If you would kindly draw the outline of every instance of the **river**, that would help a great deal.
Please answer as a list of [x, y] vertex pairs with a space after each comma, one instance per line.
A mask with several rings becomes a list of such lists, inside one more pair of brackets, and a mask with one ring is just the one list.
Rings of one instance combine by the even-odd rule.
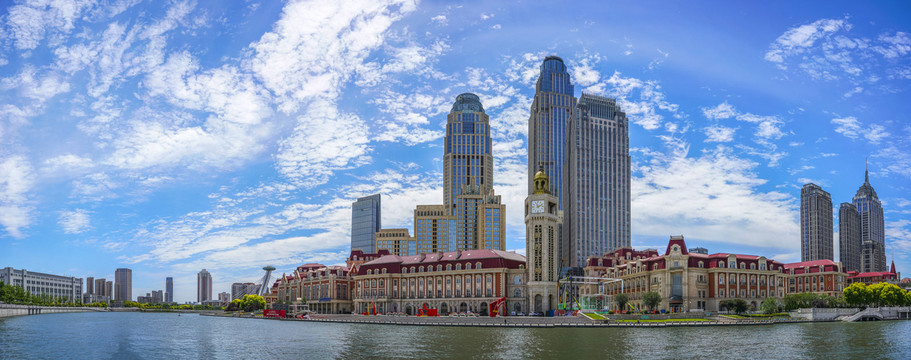
[[846, 358], [880, 358], [911, 359], [911, 321], [860, 322], [856, 323], [807, 323], [754, 326], [639, 328], [527, 328], [445, 327], [274, 321], [167, 313], [62, 313], [0, 319], [0, 359], [280, 359], [439, 358], [547, 359], [564, 358], [733, 358], [767, 359]]

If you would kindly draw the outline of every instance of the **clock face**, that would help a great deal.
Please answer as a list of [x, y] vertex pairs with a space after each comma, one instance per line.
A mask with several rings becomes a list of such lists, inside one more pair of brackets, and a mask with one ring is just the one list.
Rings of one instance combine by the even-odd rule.
[[545, 201], [541, 200], [531, 201], [531, 213], [543, 213], [545, 210]]

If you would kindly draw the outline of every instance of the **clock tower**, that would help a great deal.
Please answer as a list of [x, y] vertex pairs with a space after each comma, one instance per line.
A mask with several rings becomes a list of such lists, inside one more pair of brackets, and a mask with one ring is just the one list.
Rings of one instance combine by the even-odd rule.
[[549, 192], [548, 176], [541, 169], [533, 176], [534, 192], [527, 197], [525, 203], [526, 244], [527, 290], [530, 311], [542, 313], [552, 310], [556, 310], [558, 279], [559, 275], [558, 242], [562, 213], [558, 209], [558, 198]]

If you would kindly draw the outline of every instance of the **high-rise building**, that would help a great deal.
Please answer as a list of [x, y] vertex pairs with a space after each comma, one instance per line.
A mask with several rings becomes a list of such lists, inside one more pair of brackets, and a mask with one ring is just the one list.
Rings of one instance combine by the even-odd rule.
[[114, 293], [114, 282], [112, 281], [104, 281], [104, 296], [108, 297], [111, 300], [115, 300], [113, 299]]
[[486, 113], [477, 95], [470, 93], [465, 93], [458, 95], [447, 118], [443, 163], [444, 171], [444, 204], [450, 213], [455, 213], [457, 205], [456, 197], [465, 193], [488, 194], [493, 185], [493, 158], [491, 152], [492, 145], [490, 132], [489, 117]]
[[241, 299], [245, 295], [257, 294], [260, 286], [261, 285], [253, 283], [248, 282], [248, 283], [232, 283], [231, 299], [228, 300]]
[[173, 286], [173, 278], [171, 277], [166, 277], [165, 302], [168, 303], [173, 303], [173, 295], [174, 291]]
[[231, 296], [232, 295], [226, 292], [222, 292], [218, 294], [218, 301], [222, 303], [222, 304], [226, 304], [231, 301], [232, 301]]
[[212, 277], [210, 273], [206, 269], [202, 269], [197, 276], [197, 302], [201, 304], [205, 301], [209, 300], [213, 300], [212, 296], [213, 292], [212, 287]]
[[94, 279], [95, 287], [95, 295], [104, 296], [108, 296], [108, 297], [112, 296], [112, 294], [107, 292], [105, 284], [107, 282], [105, 278]]
[[542, 63], [536, 85], [536, 91], [530, 113], [528, 136], [528, 193], [532, 194], [534, 190], [534, 184], [531, 175], [536, 173], [540, 167], [549, 177], [549, 191], [558, 198], [559, 211], [564, 209], [564, 184], [566, 153], [566, 134], [569, 122], [573, 118], [576, 107], [576, 99], [574, 95], [574, 89], [567, 68], [560, 57], [548, 55]]
[[163, 291], [161, 290], [153, 290], [151, 293], [151, 303], [155, 304], [159, 304], [163, 302]]
[[85, 294], [90, 295], [95, 295], [94, 285], [95, 285], [94, 277], [86, 277], [85, 290]]
[[376, 248], [389, 250], [390, 253], [396, 255], [401, 256], [416, 255], [416, 243], [410, 235], [407, 228], [395, 228], [393, 229], [380, 229], [376, 234]]
[[457, 225], [457, 220], [456, 216], [450, 214], [445, 205], [418, 205], [414, 211], [414, 240], [417, 253], [430, 253], [452, 251], [456, 251]]
[[359, 198], [352, 205], [351, 245], [351, 249], [361, 249], [368, 253], [375, 253], [375, 234], [381, 227], [381, 194], [376, 194]]
[[131, 269], [125, 268], [118, 268], [115, 272], [115, 290], [114, 299], [120, 301], [132, 301], [132, 273]]
[[834, 260], [833, 239], [833, 217], [831, 195], [816, 184], [808, 183], [803, 186], [801, 190], [800, 222], [801, 230], [801, 261], [803, 262], [827, 259]]
[[860, 217], [855, 206], [850, 203], [841, 203], [839, 211], [839, 247], [840, 261], [845, 271], [855, 271], [860, 272], [861, 268], [861, 259], [862, 247]]
[[884, 243], [884, 219], [882, 206], [875, 191], [869, 182], [869, 172], [865, 170], [865, 182], [858, 190], [853, 199], [853, 204], [856, 208], [860, 218], [861, 240], [862, 247], [861, 262], [861, 272], [883, 272], [887, 270], [886, 265]]
[[630, 168], [628, 120], [614, 99], [586, 94], [582, 94], [578, 102], [575, 114], [568, 125], [566, 150], [567, 156], [564, 201], [564, 219], [563, 226], [565, 233], [562, 250], [565, 255], [566, 266], [584, 267], [586, 259], [591, 256], [601, 256], [618, 248], [630, 246]]
[[558, 208], [557, 197], [549, 193], [548, 176], [542, 171], [538, 171], [533, 178], [535, 187], [532, 194], [528, 195], [525, 201], [525, 207], [527, 275], [527, 292], [531, 311], [542, 313], [556, 309], [557, 293], [557, 283], [559, 279], [560, 261], [557, 257], [560, 215]]

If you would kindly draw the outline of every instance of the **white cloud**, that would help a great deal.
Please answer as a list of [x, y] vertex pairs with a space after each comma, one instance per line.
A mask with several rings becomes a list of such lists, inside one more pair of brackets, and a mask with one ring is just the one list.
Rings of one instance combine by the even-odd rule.
[[600, 60], [599, 56], [595, 54], [596, 55], [584, 56], [580, 60], [575, 60], [570, 63], [570, 69], [572, 73], [571, 77], [575, 85], [585, 87], [592, 85], [600, 81], [601, 75], [599, 71], [594, 67]]
[[878, 39], [883, 45], [874, 47], [873, 50], [881, 54], [886, 58], [892, 59], [901, 57], [911, 52], [911, 37], [908, 33], [902, 32], [897, 32], [893, 35], [881, 34]]
[[793, 200], [785, 194], [758, 190], [767, 181], [759, 178], [754, 171], [756, 163], [734, 156], [727, 147], [720, 146], [697, 157], [688, 157], [685, 152], [651, 157], [647, 166], [641, 167], [642, 177], [633, 177], [632, 194], [632, 225], [638, 235], [665, 236], [669, 234], [684, 234], [689, 237], [733, 244], [762, 247], [794, 248], [796, 244], [793, 239], [800, 237]]
[[31, 166], [25, 158], [21, 156], [15, 155], [0, 159], [0, 223], [9, 235], [16, 238], [22, 237], [21, 230], [31, 223], [31, 208], [27, 195], [34, 185], [34, 174]]
[[718, 125], [710, 126], [705, 128], [706, 139], [705, 142], [729, 142], [733, 141], [736, 128], [725, 127]]
[[818, 40], [841, 29], [851, 29], [846, 20], [822, 19], [814, 22], [810, 24], [802, 25], [788, 30], [774, 41], [765, 56], [766, 60], [778, 63], [783, 63], [785, 57], [795, 54], [801, 53], [807, 48], [811, 47]]
[[74, 21], [80, 17], [83, 12], [95, 4], [94, 0], [76, 0], [72, 1], [31, 1], [23, 4], [10, 7], [6, 20], [16, 47], [20, 50], [27, 50], [34, 49], [48, 36], [54, 36], [68, 33], [74, 29]]
[[75, 234], [83, 232], [90, 228], [90, 219], [89, 212], [83, 209], [78, 209], [70, 211], [65, 211], [61, 212], [57, 223], [62, 227], [65, 233], [70, 234]]
[[441, 14], [431, 18], [431, 22], [432, 21], [442, 26], [444, 26], [448, 24], [448, 20], [446, 16], [446, 15]]
[[702, 108], [703, 113], [705, 117], [712, 120], [719, 119], [725, 119], [733, 117], [737, 114], [733, 106], [726, 102], [724, 102], [712, 108]]
[[873, 124], [866, 128], [854, 117], [846, 117], [844, 118], [836, 118], [830, 121], [832, 124], [836, 125], [835, 131], [849, 138], [854, 139], [861, 137], [865, 138], [872, 144], [877, 144], [882, 140], [890, 136], [890, 135], [882, 125]]
[[298, 123], [291, 135], [281, 141], [279, 151], [275, 156], [279, 172], [285, 177], [296, 184], [309, 188], [326, 183], [335, 171], [360, 166], [370, 161], [367, 128], [364, 122], [354, 114], [339, 112], [335, 105], [326, 101], [318, 101], [310, 104], [304, 113], [298, 119]]
[[[624, 77], [617, 71], [612, 76], [604, 81], [603, 85], [611, 87], [605, 95], [616, 98], [622, 109], [627, 115], [631, 122], [641, 126], [647, 130], [654, 130], [659, 128], [663, 125], [664, 117], [659, 111], [669, 112], [676, 117], [682, 117], [678, 112], [679, 105], [666, 101], [664, 93], [660, 91], [661, 87], [657, 81], [646, 81], [629, 77]], [[598, 85], [595, 85], [586, 90], [593, 90], [597, 93]]]
[[59, 76], [52, 72], [46, 72], [39, 73], [37, 69], [30, 65], [26, 65], [20, 73], [14, 77], [3, 78], [0, 82], [0, 89], [7, 90], [18, 89], [22, 96], [33, 100], [41, 104], [59, 94], [67, 92], [70, 90], [69, 84]]

